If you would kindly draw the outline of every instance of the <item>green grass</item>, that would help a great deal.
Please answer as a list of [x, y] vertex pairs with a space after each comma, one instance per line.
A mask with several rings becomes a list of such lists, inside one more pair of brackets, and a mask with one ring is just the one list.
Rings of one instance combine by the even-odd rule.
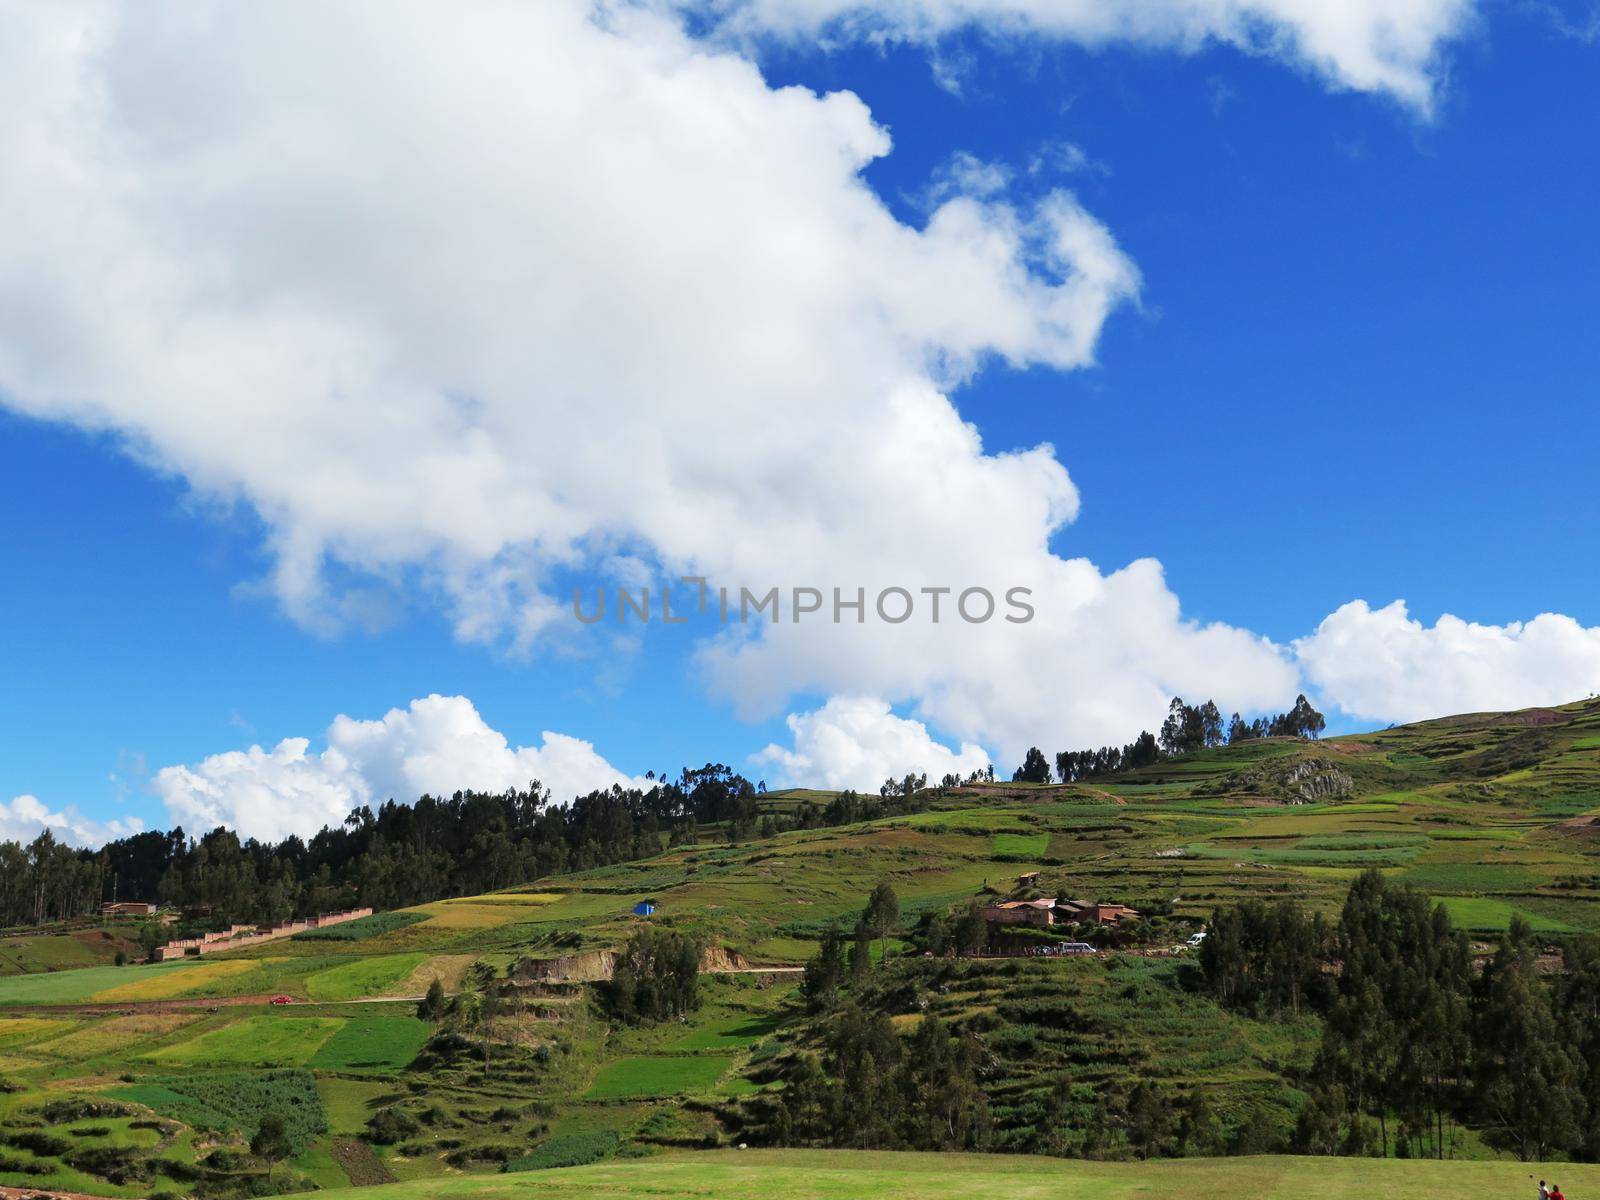
[[782, 1017], [776, 1014], [743, 1015], [707, 1022], [674, 1043], [672, 1048], [682, 1050], [713, 1050], [742, 1048], [753, 1044], [775, 1031], [781, 1023]]
[[345, 1020], [337, 1032], [322, 1045], [310, 1059], [308, 1065], [314, 1069], [336, 1071], [400, 1071], [412, 1061], [431, 1033], [431, 1028], [423, 1021], [410, 1017], [356, 1016]]
[[415, 952], [370, 958], [363, 958], [310, 975], [306, 980], [306, 990], [311, 999], [319, 1001], [336, 1001], [360, 998], [380, 993], [411, 974], [426, 958], [426, 954]]
[[585, 1095], [590, 1099], [620, 1099], [644, 1097], [661, 1097], [704, 1093], [712, 1090], [731, 1064], [731, 1058], [718, 1055], [696, 1056], [637, 1056], [618, 1059], [604, 1065]]
[[65, 1004], [89, 1002], [100, 991], [142, 980], [163, 978], [192, 969], [193, 964], [181, 962], [168, 964], [144, 964], [121, 967], [96, 967], [43, 974], [0, 977], [0, 1006], [10, 1005]]
[[1443, 905], [1455, 924], [1469, 931], [1484, 932], [1500, 932], [1508, 929], [1513, 915], [1521, 915], [1536, 932], [1573, 932], [1573, 927], [1563, 922], [1520, 908], [1502, 900], [1472, 897], [1434, 897]]
[[[838, 1151], [725, 1151], [670, 1155], [529, 1174], [416, 1180], [356, 1192], [330, 1191], [326, 1200], [661, 1200], [857, 1200], [1207, 1200], [1413, 1200], [1418, 1197], [1458, 1200], [1502, 1200], [1528, 1191], [1530, 1165], [1513, 1162], [1455, 1162], [1263, 1157], [1138, 1163], [1107, 1163], [993, 1155], [905, 1154]], [[1600, 1167], [1561, 1165], [1558, 1173], [1542, 1167], [1540, 1177], [1557, 1179], [1569, 1196], [1591, 1195], [1600, 1189]]]
[[1031, 859], [1037, 858], [1045, 853], [1050, 843], [1050, 835], [1045, 833], [1035, 834], [1024, 834], [1004, 832], [994, 834], [992, 839], [993, 853], [998, 856]]
[[305, 1065], [344, 1024], [340, 1018], [272, 1016], [249, 1017], [200, 1034], [194, 1038], [150, 1051], [144, 1056], [155, 1062], [210, 1067], [293, 1067]]
[[0, 976], [58, 971], [111, 964], [119, 951], [133, 958], [138, 952], [129, 935], [135, 932], [129, 927], [121, 927], [19, 937], [0, 938]]

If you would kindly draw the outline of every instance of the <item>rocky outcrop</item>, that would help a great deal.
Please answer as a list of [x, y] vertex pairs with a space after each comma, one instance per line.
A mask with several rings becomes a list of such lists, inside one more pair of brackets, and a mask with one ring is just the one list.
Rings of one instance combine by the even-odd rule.
[[700, 956], [700, 971], [707, 972], [747, 971], [752, 969], [751, 963], [741, 954], [725, 947], [718, 946], [703, 949]]
[[601, 950], [546, 959], [522, 959], [510, 970], [510, 977], [517, 982], [549, 983], [592, 982], [610, 979], [614, 970], [616, 954], [609, 950]]
[[[517, 983], [573, 983], [594, 982], [611, 979], [617, 956], [615, 951], [601, 950], [544, 959], [524, 959], [515, 964], [510, 973], [510, 978]], [[755, 969], [741, 953], [722, 946], [714, 946], [703, 949], [700, 956], [700, 971], [707, 972], [751, 971]]]
[[1319, 757], [1292, 757], [1233, 772], [1196, 789], [1196, 796], [1247, 795], [1289, 804], [1315, 803], [1348, 797], [1356, 791], [1354, 779], [1332, 760]]

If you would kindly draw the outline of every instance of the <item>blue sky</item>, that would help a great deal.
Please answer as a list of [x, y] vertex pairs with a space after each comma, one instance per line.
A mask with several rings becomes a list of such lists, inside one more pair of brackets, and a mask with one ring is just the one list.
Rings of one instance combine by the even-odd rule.
[[[1355, 91], [1285, 54], [1250, 54], [1217, 42], [1189, 52], [964, 29], [928, 44], [777, 41], [749, 50], [770, 85], [857, 95], [894, 144], [861, 173], [885, 209], [909, 230], [924, 228], [959, 155], [986, 165], [1017, 212], [1064, 188], [1113, 239], [1142, 280], [1136, 302], [1111, 303], [1090, 364], [1063, 370], [1043, 354], [994, 357], [947, 393], [992, 455], [1049, 443], [1082, 502], [1076, 518], [1049, 531], [1049, 552], [1112, 572], [1137, 559], [1158, 558], [1185, 620], [1223, 623], [1270, 640], [1282, 655], [1348, 601], [1405, 602], [1427, 632], [1444, 613], [1495, 628], [1551, 611], [1572, 619], [1557, 639], [1525, 654], [1497, 630], [1479, 671], [1471, 637], [1347, 677], [1366, 642], [1339, 643], [1290, 675], [1218, 657], [1216, 690], [1268, 708], [1308, 686], [1341, 730], [1497, 703], [1553, 702], [1600, 687], [1595, 447], [1600, 441], [1600, 345], [1592, 330], [1600, 289], [1593, 197], [1600, 193], [1600, 144], [1585, 132], [1600, 104], [1599, 50], [1540, 8], [1494, 6], [1439, 43], [1426, 68], [1437, 98], [1431, 115], [1380, 87]], [[780, 699], [709, 680], [700, 627], [646, 631], [638, 645], [462, 637], [459, 600], [436, 553], [401, 555], [373, 570], [334, 563], [324, 584], [376, 579], [387, 616], [379, 630], [306, 618], [274, 576], [284, 500], [139, 417], [89, 416], [41, 400], [44, 372], [0, 375], [0, 499], [0, 802], [21, 795], [92, 821], [169, 819], [152, 775], [161, 768], [304, 736], [315, 754], [337, 713], [370, 721], [428, 694], [468, 697], [486, 725], [522, 747], [550, 730], [582, 739], [624, 776], [718, 759], [777, 780], [827, 768], [783, 716], [819, 712], [831, 696], [876, 695], [943, 748], [974, 741], [1009, 769], [1014, 746], [1055, 736], [1047, 750], [1137, 733], [1155, 693], [1178, 689], [1158, 671], [1136, 702], [1101, 710], [1089, 699], [1037, 724], [951, 700], [971, 679], [929, 683], [756, 662]], [[539, 584], [554, 594], [608, 577], [599, 552], [549, 568]], [[683, 561], [627, 528], [601, 539], [652, 564]], [[605, 426], [564, 428], [547, 417], [546, 432], [578, 444], [610, 436]], [[83, 357], [111, 336], [104, 320], [76, 333]], [[1212, 648], [1198, 644], [1183, 679], [1202, 678]], [[248, 404], [222, 376], [210, 404]], [[896, 753], [875, 744], [862, 754], [875, 771]], [[916, 732], [876, 725], [887, 746]], [[794, 756], [750, 762], [770, 742]], [[19, 320], [9, 340], [21, 347], [34, 332]], [[405, 778], [372, 768], [373, 788]], [[508, 295], [503, 320], [528, 320]]]

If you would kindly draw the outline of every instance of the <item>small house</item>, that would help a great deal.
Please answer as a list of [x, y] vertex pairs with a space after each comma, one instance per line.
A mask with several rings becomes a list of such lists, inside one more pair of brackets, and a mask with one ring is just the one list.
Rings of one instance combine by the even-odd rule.
[[151, 915], [155, 910], [154, 904], [146, 902], [123, 901], [103, 904], [102, 915], [108, 917], [121, 917], [125, 916], [140, 917]]
[[985, 920], [993, 925], [1026, 924], [1036, 926], [1052, 926], [1056, 920], [1054, 898], [1028, 901], [1008, 901], [987, 907], [983, 913]]
[[654, 902], [648, 901], [642, 901], [633, 907], [632, 911], [634, 915], [643, 916], [647, 917], [653, 915], [656, 909]]

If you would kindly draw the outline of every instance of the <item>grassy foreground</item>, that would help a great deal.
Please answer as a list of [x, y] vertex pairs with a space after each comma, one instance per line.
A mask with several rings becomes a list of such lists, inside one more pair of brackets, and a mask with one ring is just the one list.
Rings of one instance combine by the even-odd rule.
[[1600, 1166], [1561, 1164], [1548, 1168], [1512, 1162], [1446, 1162], [1290, 1157], [1173, 1160], [1147, 1163], [1104, 1163], [1017, 1156], [826, 1151], [727, 1151], [662, 1156], [587, 1167], [486, 1177], [434, 1178], [371, 1188], [325, 1192], [327, 1200], [505, 1200], [649, 1197], [653, 1200], [714, 1196], [721, 1200], [853, 1200], [860, 1197], [905, 1200], [1117, 1200], [1126, 1197], [1170, 1197], [1179, 1200], [1279, 1200], [1369, 1200], [1388, 1197], [1488, 1200], [1533, 1194], [1537, 1178], [1554, 1179], [1573, 1200], [1600, 1192]]

